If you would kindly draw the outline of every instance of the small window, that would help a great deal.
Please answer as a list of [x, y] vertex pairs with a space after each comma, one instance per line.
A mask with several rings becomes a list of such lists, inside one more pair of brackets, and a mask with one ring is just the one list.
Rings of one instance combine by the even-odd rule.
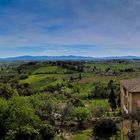
[[127, 94], [126, 90], [127, 89], [123, 88], [124, 92], [125, 97]]

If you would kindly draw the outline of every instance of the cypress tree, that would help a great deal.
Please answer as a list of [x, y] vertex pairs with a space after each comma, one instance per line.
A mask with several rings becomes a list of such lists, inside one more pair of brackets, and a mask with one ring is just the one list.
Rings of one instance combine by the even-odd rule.
[[114, 89], [112, 87], [111, 90], [109, 97], [109, 102], [111, 107], [113, 111], [117, 108], [116, 101], [116, 97], [114, 91]]

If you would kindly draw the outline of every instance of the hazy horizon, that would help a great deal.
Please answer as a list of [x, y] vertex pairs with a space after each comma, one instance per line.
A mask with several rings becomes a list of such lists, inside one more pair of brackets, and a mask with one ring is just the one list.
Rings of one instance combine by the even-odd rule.
[[27, 56], [32, 57], [39, 57], [40, 56], [40, 57], [44, 56], [49, 57], [59, 57], [63, 56], [66, 57], [70, 56], [81, 57], [90, 57], [97, 58], [101, 58], [104, 57], [102, 58], [109, 57], [140, 57], [140, 55], [110, 55], [106, 56], [108, 55], [104, 56], [106, 55], [102, 56], [98, 56], [100, 55], [96, 56], [84, 55], [75, 55], [71, 54], [67, 55], [63, 54], [64, 55], [52, 55], [54, 54], [50, 55], [33, 55], [24, 54], [22, 55], [15, 55], [0, 57], [1, 58], [10, 58], [23, 57], [29, 57]]
[[20, 56], [26, 55], [37, 56], [66, 56], [70, 55], [79, 56], [99, 57], [118, 56], [140, 56], [140, 39], [139, 41], [140, 33], [140, 19], [139, 15], [140, 11], [140, 1], [136, 0], [119, 0], [115, 1], [109, 0], [19, 0], [0, 0], [0, 15], [2, 20], [0, 20], [0, 58]]

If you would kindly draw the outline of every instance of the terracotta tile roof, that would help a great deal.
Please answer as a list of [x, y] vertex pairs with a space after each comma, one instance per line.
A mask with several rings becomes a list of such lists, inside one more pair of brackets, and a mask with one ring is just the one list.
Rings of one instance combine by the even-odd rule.
[[122, 80], [120, 81], [121, 85], [125, 87], [128, 91], [133, 93], [136, 92], [140, 92], [140, 78], [133, 78], [135, 79], [126, 80]]

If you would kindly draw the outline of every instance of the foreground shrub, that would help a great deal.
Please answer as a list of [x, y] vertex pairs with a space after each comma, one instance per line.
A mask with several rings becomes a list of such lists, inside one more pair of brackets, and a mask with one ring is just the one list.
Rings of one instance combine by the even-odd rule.
[[12, 88], [9, 84], [0, 84], [0, 97], [5, 98], [7, 100], [12, 97], [18, 94], [16, 90]]
[[93, 134], [94, 136], [99, 138], [100, 139], [104, 139], [109, 138], [115, 135], [117, 135], [118, 129], [116, 125], [116, 121], [112, 120], [114, 119], [108, 118], [103, 118], [105, 119], [101, 119], [97, 121], [93, 129]]
[[2, 139], [6, 134], [6, 125], [5, 122], [7, 121], [5, 121], [8, 115], [7, 113], [8, 105], [6, 100], [1, 98], [0, 99], [0, 139]]
[[51, 125], [45, 124], [41, 126], [39, 132], [41, 140], [46, 140], [44, 139], [49, 140], [50, 140], [54, 137], [55, 133], [54, 130]]
[[25, 127], [21, 127], [14, 131], [9, 131], [7, 135], [6, 140], [39, 140], [39, 132], [32, 127], [30, 126], [23, 126]]
[[8, 130], [9, 129], [15, 130], [17, 128], [21, 128], [19, 127], [24, 126], [28, 124], [32, 126], [33, 126], [40, 122], [40, 121], [39, 117], [35, 114], [35, 110], [32, 106], [29, 101], [26, 97], [16, 97], [12, 98], [9, 102], [8, 100], [8, 111], [7, 109], [8, 116], [6, 120], [6, 125]]

